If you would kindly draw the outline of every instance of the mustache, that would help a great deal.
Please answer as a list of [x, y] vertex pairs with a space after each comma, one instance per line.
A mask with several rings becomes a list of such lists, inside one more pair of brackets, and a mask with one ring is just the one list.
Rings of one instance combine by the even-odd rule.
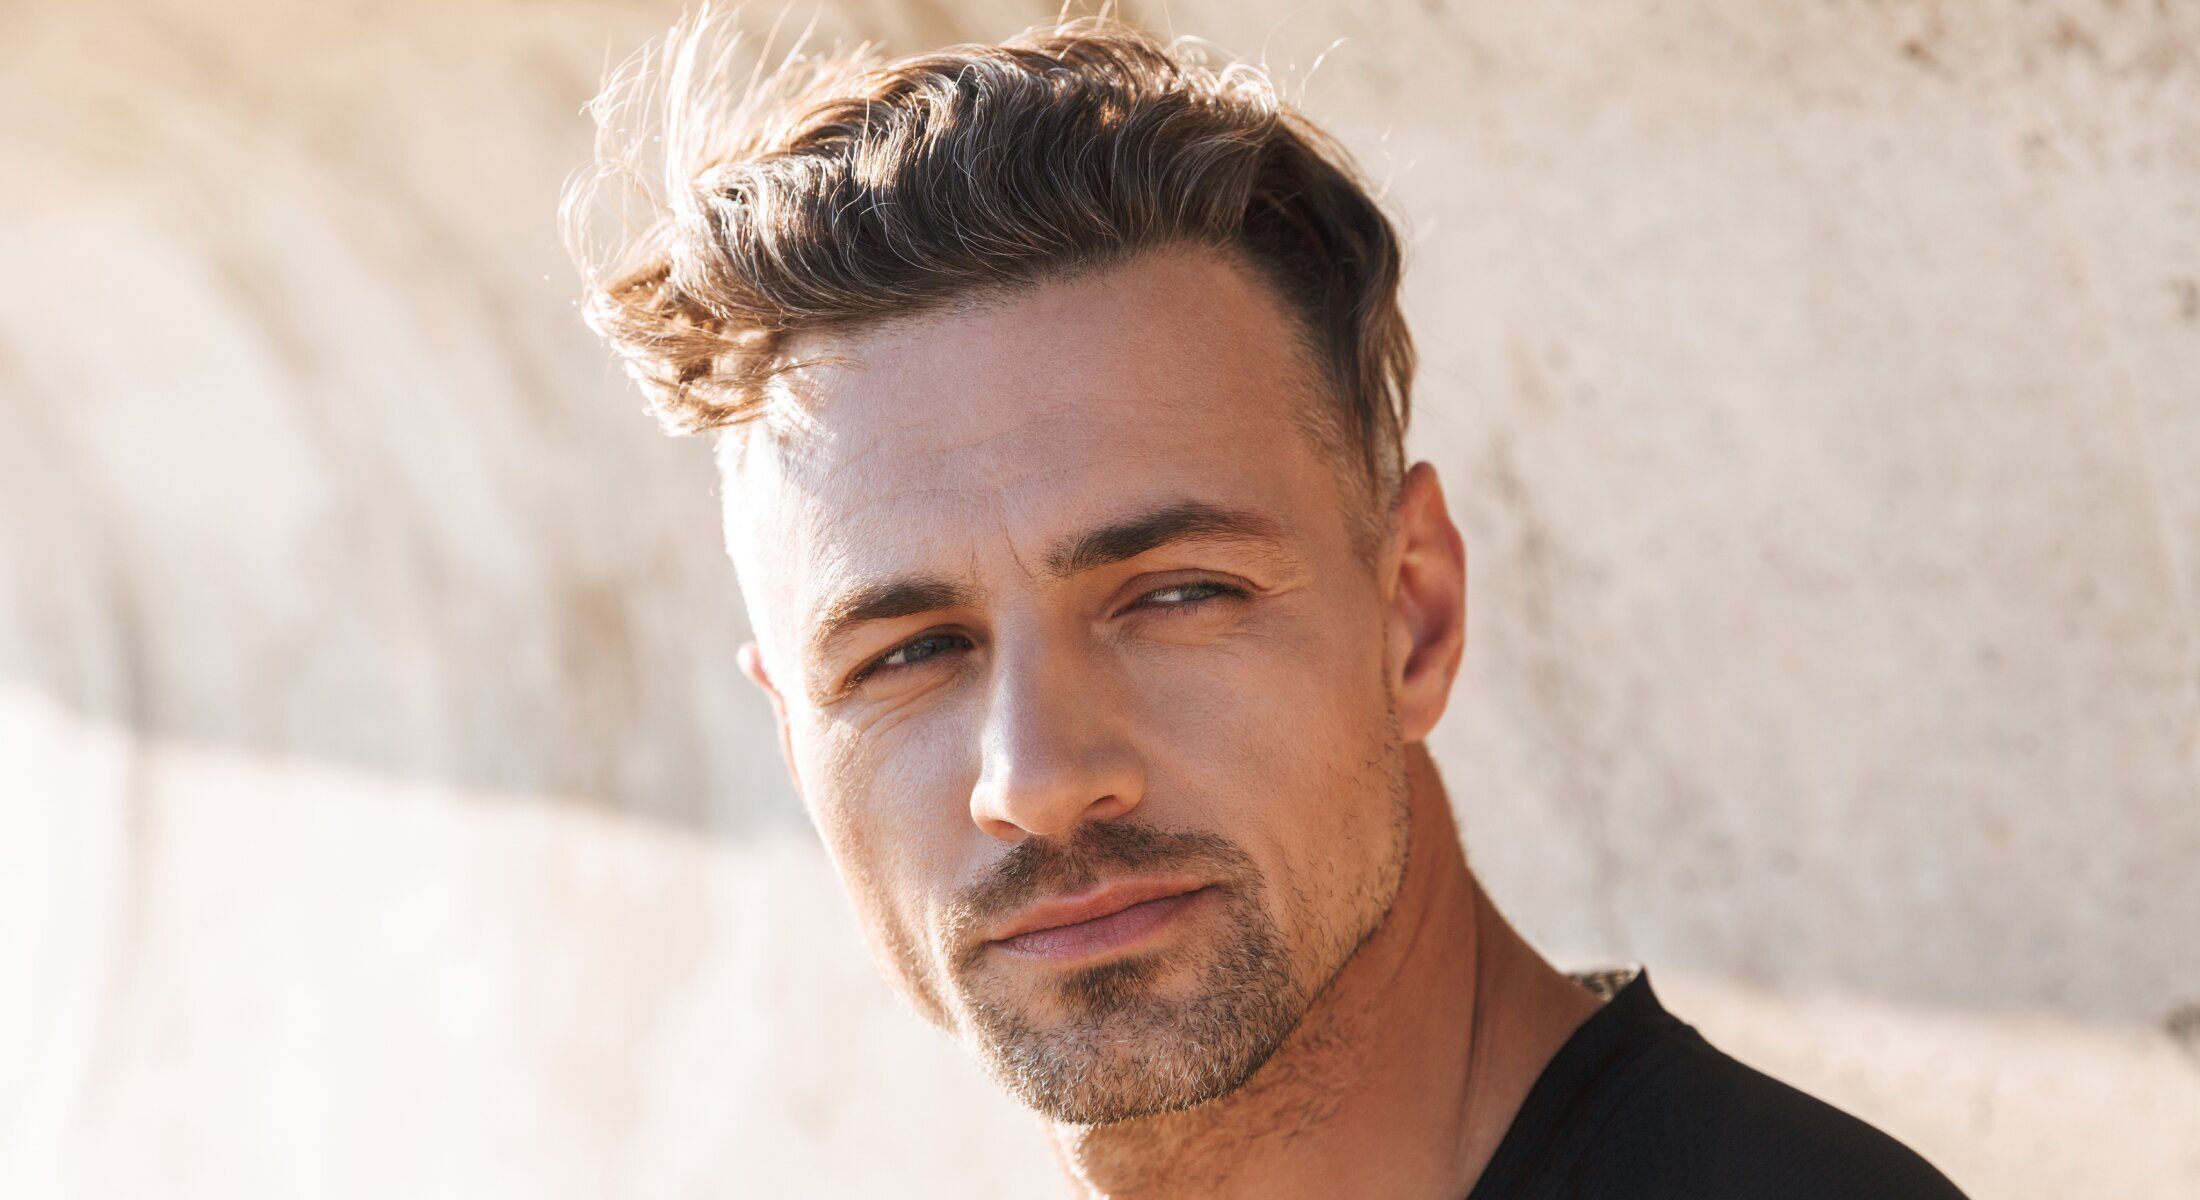
[[1204, 868], [1220, 877], [1216, 882], [1249, 890], [1259, 879], [1250, 857], [1233, 842], [1210, 832], [1164, 830], [1120, 821], [1089, 821], [1080, 824], [1068, 838], [1029, 836], [998, 859], [982, 880], [959, 891], [948, 906], [948, 923], [956, 942], [982, 951], [978, 930], [1046, 895], [1084, 888], [1107, 877], [1157, 869]]

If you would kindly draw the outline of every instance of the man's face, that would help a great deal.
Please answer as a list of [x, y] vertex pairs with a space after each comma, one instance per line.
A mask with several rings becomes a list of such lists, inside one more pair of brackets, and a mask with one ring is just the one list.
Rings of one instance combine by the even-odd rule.
[[1372, 563], [1352, 538], [1359, 485], [1307, 432], [1318, 378], [1271, 291], [1216, 254], [1162, 253], [981, 305], [803, 341], [797, 350], [833, 361], [803, 370], [782, 419], [724, 442], [728, 536], [758, 636], [743, 665], [775, 696], [788, 763], [885, 966], [919, 1008], [966, 1039], [1025, 1103], [1056, 1119], [1094, 1125], [1189, 1106], [1233, 1090], [1258, 1068], [1392, 904], [1407, 853], [1403, 742], [1392, 694], [1399, 653], [1381, 552]]

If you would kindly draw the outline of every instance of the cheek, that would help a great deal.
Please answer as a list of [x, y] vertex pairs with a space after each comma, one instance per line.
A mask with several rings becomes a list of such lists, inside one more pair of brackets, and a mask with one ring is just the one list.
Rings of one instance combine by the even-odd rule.
[[1155, 667], [1138, 685], [1151, 762], [1158, 781], [1151, 818], [1158, 823], [1211, 830], [1246, 849], [1269, 882], [1268, 908], [1291, 929], [1294, 942], [1322, 936], [1388, 868], [1395, 838], [1395, 747], [1383, 677], [1380, 629], [1362, 613], [1351, 618], [1293, 620], [1198, 657]]
[[885, 731], [864, 731], [828, 721], [806, 722], [795, 731], [796, 753], [803, 765], [806, 803], [870, 936], [912, 972], [920, 967], [908, 958], [922, 950], [929, 961], [926, 917], [932, 900], [951, 892], [957, 879], [958, 855], [966, 851], [975, 829], [968, 816], [969, 783], [957, 765], [965, 757], [945, 723], [907, 722]]

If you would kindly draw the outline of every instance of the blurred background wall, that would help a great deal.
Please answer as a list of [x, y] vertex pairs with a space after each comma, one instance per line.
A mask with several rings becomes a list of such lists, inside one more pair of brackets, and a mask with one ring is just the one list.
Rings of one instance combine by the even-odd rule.
[[[877, 983], [734, 658], [745, 618], [718, 541], [706, 447], [663, 439], [577, 320], [553, 212], [600, 75], [677, 15], [658, 0], [80, 0], [0, 7], [0, 905], [0, 1194], [11, 1196], [1040, 1196], [1054, 1185], [1035, 1128]], [[1407, 303], [1425, 356], [1413, 449], [1439, 463], [1471, 549], [1473, 614], [1465, 684], [1436, 739], [1475, 865], [1518, 924], [1562, 966], [1647, 961], [1671, 1004], [1720, 1046], [1888, 1127], [1982, 1198], [2200, 1195], [2200, 6], [2173, 1], [1306, 3], [1170, 0], [1128, 13], [1281, 67], [1381, 183], [1412, 239]], [[1049, 2], [852, 0], [822, 9], [821, 38], [874, 36], [896, 50], [1007, 34], [1053, 13]]]

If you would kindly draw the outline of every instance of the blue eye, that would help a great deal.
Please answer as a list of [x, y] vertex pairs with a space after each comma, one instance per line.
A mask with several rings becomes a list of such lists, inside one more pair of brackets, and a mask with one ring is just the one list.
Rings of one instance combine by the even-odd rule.
[[1162, 607], [1179, 607], [1190, 606], [1220, 595], [1244, 596], [1242, 589], [1214, 581], [1192, 581], [1171, 585], [1146, 594], [1141, 598], [1143, 602], [1155, 603]]
[[887, 666], [901, 666], [921, 661], [943, 652], [947, 643], [968, 641], [956, 635], [942, 634], [932, 634], [915, 639], [882, 656], [878, 665]]
[[898, 646], [859, 669], [850, 679], [849, 686], [860, 683], [876, 671], [883, 670], [889, 671], [915, 665], [951, 650], [969, 646], [969, 639], [961, 635], [949, 633], [926, 634]]

